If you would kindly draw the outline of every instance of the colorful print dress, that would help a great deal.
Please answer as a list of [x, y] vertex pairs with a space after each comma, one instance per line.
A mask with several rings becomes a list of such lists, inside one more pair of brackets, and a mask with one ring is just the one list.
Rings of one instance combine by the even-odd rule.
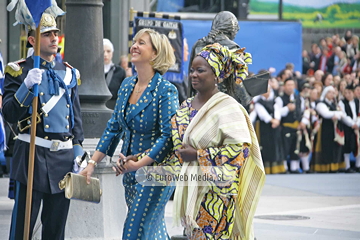
[[[223, 187], [212, 184], [209, 190], [205, 195], [201, 202], [200, 210], [197, 215], [196, 222], [200, 228], [192, 229], [188, 229], [186, 219], [181, 219], [181, 223], [186, 229], [186, 235], [192, 239], [231, 239], [231, 236], [234, 223], [235, 202], [237, 197], [239, 184], [240, 168], [249, 156], [249, 149], [247, 143], [241, 143], [237, 144], [231, 144], [223, 146], [215, 146], [198, 150], [198, 160], [200, 167], [219, 166], [226, 167], [227, 170], [235, 172], [236, 178], [227, 186]], [[172, 135], [174, 147], [174, 153], [171, 158], [167, 161], [167, 164], [178, 165], [182, 165], [183, 161], [177, 151], [182, 145], [184, 134], [189, 124], [196, 115], [198, 111], [191, 106], [192, 97], [183, 102], [180, 108], [172, 119]]]

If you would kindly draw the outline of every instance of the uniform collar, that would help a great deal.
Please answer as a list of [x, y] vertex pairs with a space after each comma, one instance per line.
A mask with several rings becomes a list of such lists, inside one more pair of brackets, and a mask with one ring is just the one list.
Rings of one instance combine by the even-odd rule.
[[[48, 68], [54, 68], [56, 63], [55, 62], [55, 58], [53, 61], [49, 62], [41, 58], [40, 59], [40, 66], [42, 66]], [[34, 56], [35, 55], [32, 55], [32, 59]]]

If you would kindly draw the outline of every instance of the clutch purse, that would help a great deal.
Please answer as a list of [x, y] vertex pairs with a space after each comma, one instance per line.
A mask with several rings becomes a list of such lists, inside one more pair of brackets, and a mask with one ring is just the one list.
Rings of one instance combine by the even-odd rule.
[[87, 184], [85, 176], [78, 174], [73, 173], [69, 171], [64, 177], [64, 179], [59, 182], [59, 187], [62, 191], [64, 188], [65, 196], [66, 198], [71, 199], [79, 200], [96, 203], [99, 203], [101, 198], [102, 192], [100, 186], [100, 182], [98, 178], [91, 178], [90, 183], [91, 184]]

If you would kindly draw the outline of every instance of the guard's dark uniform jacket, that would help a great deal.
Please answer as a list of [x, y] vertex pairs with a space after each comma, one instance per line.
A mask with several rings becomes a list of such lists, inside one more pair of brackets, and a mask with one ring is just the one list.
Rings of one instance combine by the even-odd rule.
[[[45, 70], [42, 75], [42, 83], [38, 86], [39, 98], [38, 110], [40, 122], [37, 124], [36, 135], [42, 143], [52, 143], [48, 140], [57, 140], [68, 143], [66, 148], [53, 151], [48, 147], [40, 146], [36, 143], [35, 153], [34, 180], [33, 189], [45, 193], [55, 194], [61, 192], [58, 186], [59, 181], [63, 178], [66, 173], [72, 171], [73, 161], [75, 157], [82, 154], [82, 149], [81, 145], [84, 138], [81, 117], [80, 104], [78, 94], [78, 83], [80, 79], [78, 71], [66, 63], [50, 62], [40, 59], [40, 68]], [[3, 112], [5, 120], [11, 123], [18, 123], [19, 138], [15, 143], [11, 173], [11, 177], [17, 181], [26, 185], [27, 180], [29, 151], [29, 144], [25, 139], [29, 137], [31, 120], [33, 94], [32, 89], [28, 90], [24, 82], [29, 70], [33, 68], [33, 60], [30, 56], [29, 58], [8, 64], [5, 71], [6, 75], [4, 85], [3, 108]], [[71, 145], [68, 141], [72, 142], [73, 148]]]

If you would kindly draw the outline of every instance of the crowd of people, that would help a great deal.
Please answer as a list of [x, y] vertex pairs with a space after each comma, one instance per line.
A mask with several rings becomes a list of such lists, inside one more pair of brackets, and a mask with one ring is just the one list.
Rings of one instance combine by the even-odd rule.
[[254, 98], [249, 109], [260, 143], [264, 163], [267, 174], [276, 173], [311, 173], [315, 172], [326, 173], [344, 172], [348, 173], [359, 172], [360, 166], [360, 157], [358, 153], [359, 143], [360, 109], [359, 111], [360, 88], [359, 80], [360, 74], [360, 64], [359, 37], [347, 31], [343, 37], [336, 35], [321, 40], [317, 43], [312, 44], [310, 53], [303, 51], [303, 71], [294, 71], [294, 64], [288, 63], [277, 75], [270, 79], [268, 93]]

